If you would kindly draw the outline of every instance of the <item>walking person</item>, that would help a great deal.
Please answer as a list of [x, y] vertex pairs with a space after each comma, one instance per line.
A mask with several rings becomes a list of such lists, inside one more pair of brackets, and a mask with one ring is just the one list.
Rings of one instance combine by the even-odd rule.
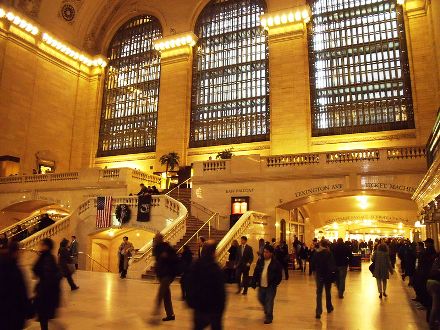
[[241, 244], [238, 249], [237, 257], [236, 262], [236, 280], [238, 285], [238, 289], [237, 294], [241, 293], [243, 287], [242, 295], [246, 295], [247, 294], [249, 283], [249, 273], [250, 267], [253, 261], [253, 249], [247, 243], [247, 237], [242, 235], [241, 240]]
[[7, 246], [3, 247], [0, 251], [0, 319], [1, 329], [14, 330], [20, 330], [24, 328], [26, 320], [32, 317], [31, 304], [29, 299], [25, 280], [22, 271], [18, 265], [19, 249], [19, 242], [12, 242]]
[[387, 282], [390, 273], [393, 274], [393, 267], [390, 258], [387, 245], [384, 243], [380, 243], [377, 247], [376, 251], [373, 255], [372, 261], [374, 265], [373, 276], [376, 278], [379, 295], [379, 298], [382, 299], [382, 297], [387, 297], [386, 288], [387, 290]]
[[49, 320], [54, 319], [56, 315], [56, 311], [60, 304], [60, 282], [62, 278], [62, 275], [58, 267], [54, 256], [52, 253], [54, 246], [54, 242], [49, 238], [44, 238], [40, 244], [40, 255], [32, 270], [34, 274], [38, 279], [38, 282], [35, 288], [35, 293], [34, 304], [40, 325], [42, 330], [48, 330], [48, 324]]
[[345, 288], [345, 284], [347, 273], [348, 266], [352, 257], [352, 253], [348, 247], [344, 242], [342, 238], [338, 238], [337, 242], [333, 249], [333, 253], [337, 270], [337, 279], [336, 283], [338, 290], [338, 296], [341, 300], [344, 296]]
[[315, 273], [316, 287], [316, 298], [317, 302], [316, 309], [316, 318], [319, 319], [321, 318], [322, 310], [322, 292], [325, 287], [326, 303], [326, 308], [328, 313], [331, 313], [334, 309], [331, 299], [331, 289], [332, 283], [335, 279], [336, 274], [336, 268], [333, 256], [329, 249], [330, 245], [327, 240], [321, 240], [318, 247], [315, 252], [312, 259], [312, 266]]
[[[301, 271], [305, 273], [306, 272], [306, 268], [307, 262], [309, 259], [309, 250], [306, 244], [304, 242], [302, 248], [300, 252], [300, 256], [302, 267]], [[310, 267], [310, 262], [309, 264], [309, 269]]]
[[222, 317], [224, 312], [226, 301], [226, 293], [223, 273], [215, 258], [217, 243], [209, 239], [205, 244], [200, 258], [195, 262], [188, 275], [187, 286], [187, 303], [194, 311], [194, 330], [202, 330], [209, 326], [214, 330], [222, 330]]
[[78, 290], [79, 288], [74, 282], [72, 276], [73, 273], [75, 269], [71, 255], [71, 251], [69, 251], [68, 246], [69, 242], [67, 239], [63, 239], [60, 243], [60, 246], [58, 252], [59, 259], [58, 262], [62, 275], [66, 278], [69, 285], [72, 291]]
[[238, 252], [239, 244], [237, 240], [233, 240], [232, 244], [228, 250], [229, 255], [228, 256], [228, 261], [226, 265], [226, 272], [227, 282], [230, 283], [235, 283], [236, 266], [235, 262], [236, 262]]
[[181, 277], [180, 281], [182, 296], [182, 300], [185, 300], [186, 296], [186, 289], [187, 276], [190, 268], [192, 264], [193, 257], [193, 253], [188, 245], [184, 245], [183, 250], [180, 256], [181, 272]]
[[74, 263], [76, 271], [77, 269], [78, 271], [78, 261], [79, 249], [79, 245], [76, 239], [76, 236], [71, 236], [72, 241], [69, 247], [73, 263]]
[[126, 278], [128, 268], [129, 264], [129, 259], [131, 258], [132, 252], [134, 249], [134, 247], [132, 243], [128, 241], [128, 237], [124, 235], [123, 240], [121, 244], [118, 249], [119, 267], [120, 278], [122, 279]]
[[172, 248], [168, 242], [164, 242], [163, 237], [159, 232], [155, 237], [154, 241], [153, 254], [156, 259], [155, 269], [157, 277], [160, 283], [157, 295], [155, 313], [157, 316], [160, 312], [160, 307], [163, 301], [166, 314], [166, 317], [161, 320], [164, 321], [170, 321], [175, 320], [175, 316], [172, 303], [170, 285], [175, 280], [177, 258], [176, 251]]
[[258, 259], [256, 267], [253, 274], [252, 285], [253, 288], [259, 287], [258, 292], [258, 298], [264, 309], [265, 319], [263, 324], [269, 324], [273, 322], [273, 314], [274, 302], [278, 285], [282, 282], [282, 267], [281, 265], [274, 256], [274, 248], [270, 245], [265, 245], [263, 253], [263, 257]]

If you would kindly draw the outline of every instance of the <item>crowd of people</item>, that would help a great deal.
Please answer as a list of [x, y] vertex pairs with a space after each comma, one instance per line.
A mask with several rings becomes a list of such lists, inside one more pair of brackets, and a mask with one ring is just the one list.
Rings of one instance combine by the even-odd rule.
[[[353, 255], [363, 249], [372, 251], [370, 270], [377, 283], [379, 298], [384, 299], [388, 297], [387, 289], [389, 276], [395, 272], [398, 265], [393, 259], [392, 254], [399, 258], [401, 279], [414, 289], [415, 299], [427, 312], [427, 319], [431, 329], [438, 329], [440, 314], [440, 259], [434, 247], [434, 241], [429, 238], [423, 242], [413, 243], [405, 239], [383, 239], [372, 242], [338, 240], [331, 242], [325, 239], [314, 239], [309, 246], [295, 238], [289, 255], [289, 248], [286, 242], [260, 240], [256, 254], [245, 235], [240, 238], [240, 242], [234, 241], [230, 247], [227, 266], [223, 269], [216, 261], [217, 242], [200, 238], [196, 259], [188, 245], [178, 251], [166, 241], [160, 233], [153, 239], [153, 255], [156, 261], [154, 269], [159, 283], [151, 324], [157, 324], [160, 320], [160, 311], [163, 305], [165, 313], [162, 322], [176, 321], [170, 286], [179, 275], [182, 297], [193, 311], [194, 330], [205, 329], [208, 325], [213, 329], [222, 329], [222, 322], [227, 297], [225, 283], [232, 278], [237, 286], [236, 294], [247, 295], [249, 287], [257, 290], [257, 298], [264, 312], [264, 324], [273, 323], [277, 289], [283, 278], [289, 280], [289, 266], [304, 273], [308, 264], [310, 273], [315, 275], [316, 293], [315, 317], [319, 320], [324, 310], [322, 297], [325, 293], [325, 310], [331, 314], [334, 309], [331, 292], [332, 284], [336, 285], [339, 300], [344, 298], [347, 272]], [[78, 243], [74, 235], [70, 241], [63, 239], [58, 250], [58, 261], [54, 253], [54, 242], [47, 237], [41, 241], [38, 259], [31, 270], [38, 280], [32, 297], [28, 296], [27, 286], [18, 263], [19, 251], [19, 241], [0, 239], [0, 283], [9, 283], [0, 287], [0, 319], [7, 320], [6, 329], [23, 329], [26, 319], [37, 317], [42, 330], [48, 329], [49, 320], [55, 318], [60, 301], [61, 288], [60, 283], [65, 277], [72, 291], [79, 290], [72, 276], [78, 266]], [[125, 235], [118, 250], [120, 277], [126, 278], [129, 260], [134, 250], [133, 245]], [[254, 261], [255, 265], [252, 277], [248, 275]]]
[[29, 296], [26, 282], [18, 262], [20, 249], [19, 240], [2, 240], [0, 248], [0, 290], [0, 309], [1, 329], [19, 330], [24, 328], [26, 320], [36, 317], [42, 330], [48, 330], [49, 320], [55, 319], [57, 310], [60, 305], [61, 285], [62, 277], [66, 279], [72, 291], [79, 290], [72, 277], [73, 274], [78, 267], [78, 243], [75, 236], [72, 236], [72, 242], [64, 238], [61, 242], [58, 251], [58, 261], [53, 252], [56, 244], [49, 238], [44, 238], [40, 243], [37, 260], [32, 268], [32, 273], [38, 280], [32, 291], [33, 295]]

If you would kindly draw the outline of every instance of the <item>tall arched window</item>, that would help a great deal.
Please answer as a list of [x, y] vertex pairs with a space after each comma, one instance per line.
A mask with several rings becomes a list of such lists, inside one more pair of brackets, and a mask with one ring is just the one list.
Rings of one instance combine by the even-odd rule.
[[204, 9], [196, 23], [195, 32], [199, 39], [195, 47], [195, 53], [193, 67], [192, 100], [190, 146], [196, 147], [269, 140], [269, 94], [268, 71], [268, 53], [267, 34], [260, 24], [260, 15], [264, 13], [266, 6], [264, 0], [212, 0]]
[[109, 63], [106, 72], [101, 114], [98, 156], [106, 156], [155, 151], [157, 116], [159, 94], [160, 62], [160, 53], [154, 49], [152, 42], [162, 37], [162, 29], [159, 21], [154, 17], [145, 15], [136, 17], [127, 22], [118, 30], [110, 44], [108, 52]]
[[405, 35], [403, 10], [396, 0], [309, 0], [312, 12], [312, 18], [309, 24], [309, 58], [310, 64], [313, 136], [345, 134], [389, 130], [414, 128], [414, 120], [409, 69]]

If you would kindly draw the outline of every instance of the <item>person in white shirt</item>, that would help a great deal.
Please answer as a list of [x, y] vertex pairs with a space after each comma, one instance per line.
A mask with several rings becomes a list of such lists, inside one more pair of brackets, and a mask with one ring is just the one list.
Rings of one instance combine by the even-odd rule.
[[277, 287], [282, 282], [282, 266], [274, 257], [274, 248], [270, 245], [267, 244], [264, 248], [263, 257], [258, 260], [253, 276], [252, 284], [251, 286], [255, 289], [258, 285], [258, 298], [264, 309], [265, 317], [264, 324], [270, 324], [273, 320], [273, 310]]

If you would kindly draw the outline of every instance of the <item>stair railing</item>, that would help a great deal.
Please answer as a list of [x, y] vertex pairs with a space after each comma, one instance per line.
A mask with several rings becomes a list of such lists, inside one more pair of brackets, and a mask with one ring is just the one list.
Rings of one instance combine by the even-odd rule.
[[91, 271], [93, 271], [93, 267], [94, 263], [95, 263], [104, 269], [108, 272], [110, 272], [110, 270], [99, 262], [92, 257], [88, 254], [84, 252], [78, 252], [78, 254], [81, 254], [85, 256], [91, 260]]
[[192, 187], [191, 177], [179, 184], [175, 187], [166, 193], [166, 195], [170, 195], [173, 191], [177, 190], [177, 197], [179, 200], [180, 196], [180, 188], [184, 186], [185, 186], [186, 190], [187, 189]]
[[212, 224], [210, 224], [214, 221], [217, 221], [217, 229], [219, 225], [218, 223], [219, 221], [219, 215], [218, 213], [214, 213], [195, 233], [181, 246], [177, 252], [177, 253], [181, 252], [181, 251], [185, 245], [187, 245], [190, 241], [196, 237], [197, 242], [198, 240], [200, 231], [207, 226], [208, 226], [208, 239], [212, 238], [211, 237], [211, 230]]
[[[15, 228], [20, 225], [23, 229], [19, 232], [22, 232], [26, 230], [39, 224], [42, 214], [37, 214], [39, 215], [32, 215], [21, 220], [5, 228], [0, 230], [0, 234], [5, 234], [9, 238], [18, 234], [18, 232], [15, 232], [14, 229]], [[50, 215], [52, 219], [54, 219], [59, 220], [63, 218], [68, 214], [64, 212], [60, 212], [59, 214], [55, 213]]]
[[260, 212], [250, 211], [246, 211], [240, 218], [229, 231], [219, 243], [216, 250], [217, 258], [218, 262], [222, 265], [226, 263], [229, 248], [234, 240], [239, 240], [240, 237], [246, 234], [247, 231], [256, 220], [261, 223], [263, 218], [267, 216], [266, 214]]

